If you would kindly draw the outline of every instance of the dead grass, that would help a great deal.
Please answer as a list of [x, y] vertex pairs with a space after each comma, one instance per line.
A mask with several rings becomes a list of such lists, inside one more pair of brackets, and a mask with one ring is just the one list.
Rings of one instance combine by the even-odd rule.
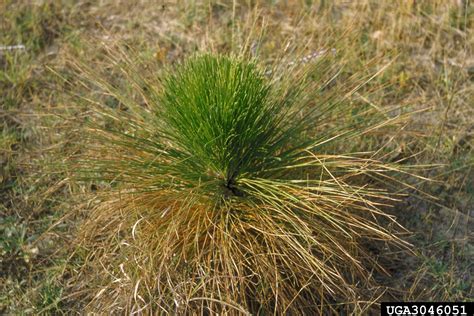
[[[62, 246], [69, 244], [88, 210], [93, 208], [94, 202], [84, 202], [83, 193], [102, 191], [107, 186], [102, 183], [76, 183], [68, 180], [68, 174], [45, 174], [45, 163], [63, 161], [65, 157], [83, 150], [78, 124], [89, 116], [86, 108], [71, 107], [73, 96], [63, 92], [72, 90], [59, 81], [54, 72], [68, 79], [74, 75], [64, 61], [78, 55], [91, 66], [105, 73], [111, 70], [100, 47], [91, 45], [90, 37], [98, 38], [107, 45], [122, 41], [133, 47], [143, 59], [169, 65], [198, 49], [222, 52], [238, 51], [250, 37], [248, 45], [262, 63], [274, 63], [279, 56], [294, 56], [295, 52], [313, 53], [323, 48], [336, 48], [338, 58], [347, 65], [341, 78], [374, 73], [391, 63], [386, 69], [360, 91], [360, 102], [382, 109], [397, 108], [393, 115], [425, 109], [411, 117], [403, 127], [371, 136], [345, 145], [345, 152], [375, 150], [390, 140], [385, 158], [407, 164], [443, 164], [425, 174], [436, 181], [401, 179], [436, 197], [430, 200], [416, 190], [404, 188], [405, 197], [390, 213], [413, 233], [407, 240], [414, 245], [416, 255], [372, 244], [374, 257], [391, 275], [375, 274], [379, 287], [361, 286], [369, 300], [351, 302], [354, 313], [361, 314], [372, 303], [383, 300], [465, 300], [473, 297], [473, 233], [472, 229], [473, 181], [473, 83], [473, 5], [471, 1], [389, 2], [326, 3], [309, 1], [271, 4], [229, 4], [214, 2], [158, 5], [145, 2], [135, 5], [108, 3], [96, 4], [78, 3], [63, 6], [23, 4], [1, 6], [2, 26], [0, 45], [25, 44], [26, 51], [0, 52], [0, 86], [2, 127], [1, 144], [2, 176], [1, 180], [2, 214], [0, 247], [2, 257], [0, 307], [1, 312], [78, 311], [91, 296], [78, 290], [82, 287], [73, 276], [78, 267], [86, 267], [95, 251], [77, 248], [72, 257]], [[136, 215], [124, 229], [124, 234], [133, 240], [131, 221], [142, 218]], [[116, 297], [105, 291], [100, 294], [104, 302], [113, 302]], [[127, 287], [114, 289], [128, 292], [135, 289], [136, 283], [125, 283]], [[146, 295], [138, 290], [132, 300], [146, 300]], [[106, 240], [97, 240], [97, 255]], [[109, 72], [110, 83], [117, 79], [113, 72]], [[148, 283], [151, 276], [144, 276], [141, 285]], [[193, 302], [197, 306], [203, 302], [196, 298]], [[135, 233], [143, 233], [150, 224]], [[121, 274], [120, 264], [114, 269]], [[118, 301], [120, 306], [130, 302]], [[65, 120], [73, 115], [76, 120]], [[59, 221], [63, 214], [70, 215]]]

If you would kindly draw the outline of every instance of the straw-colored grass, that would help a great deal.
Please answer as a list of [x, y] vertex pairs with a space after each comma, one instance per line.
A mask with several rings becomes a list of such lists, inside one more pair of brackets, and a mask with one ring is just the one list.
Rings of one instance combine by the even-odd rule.
[[[330, 314], [350, 313], [354, 315], [376, 313], [380, 301], [461, 301], [474, 297], [472, 209], [473, 185], [474, 6], [472, 0], [392, 1], [180, 1], [176, 4], [169, 1], [23, 1], [7, 0], [0, 3], [0, 314], [75, 314], [93, 310], [100, 314], [127, 309], [162, 312], [210, 313], [209, 308], [223, 312], [283, 310]], [[154, 138], [174, 125], [161, 119], [166, 79], [177, 75], [178, 64], [195, 55], [198, 50], [252, 69], [269, 92], [259, 109], [267, 111], [292, 105], [286, 110], [300, 126], [278, 122], [278, 115], [246, 116], [254, 125], [242, 140], [256, 140], [262, 150], [253, 152], [241, 147], [225, 120], [199, 134], [176, 127], [166, 140]], [[413, 233], [402, 236], [415, 247], [401, 249], [396, 220]], [[198, 248], [198, 257], [176, 250], [196, 245], [224, 244], [228, 247]], [[187, 217], [171, 223], [167, 211], [188, 209]], [[205, 229], [221, 239], [195, 239], [189, 235]], [[227, 286], [248, 286], [248, 293], [221, 290]], [[174, 98], [181, 101], [188, 91], [182, 86]], [[282, 135], [292, 135], [283, 146], [275, 142]], [[176, 154], [193, 156], [174, 165]], [[224, 267], [212, 256], [231, 258]], [[157, 227], [182, 234], [160, 235]], [[412, 176], [409, 172], [416, 165], [417, 173], [433, 180]], [[229, 138], [218, 138], [218, 131], [227, 131]], [[427, 164], [439, 166], [425, 171], [419, 167]], [[155, 156], [157, 145], [166, 151]], [[234, 131], [245, 132], [245, 128], [234, 126]], [[267, 136], [268, 125], [276, 127]], [[232, 106], [222, 112], [230, 116]], [[212, 141], [202, 148], [201, 140]], [[168, 242], [175, 248], [161, 247]], [[159, 259], [168, 256], [166, 265]]]

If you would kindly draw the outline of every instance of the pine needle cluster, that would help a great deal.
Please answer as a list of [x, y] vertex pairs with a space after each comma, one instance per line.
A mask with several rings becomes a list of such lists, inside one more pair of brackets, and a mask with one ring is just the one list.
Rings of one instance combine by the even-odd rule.
[[[205, 54], [191, 57], [164, 74], [149, 77], [117, 62], [131, 89], [125, 91], [105, 80], [83, 65], [80, 71], [94, 81], [94, 89], [104, 91], [117, 105], [112, 106], [83, 97], [91, 109], [91, 120], [86, 126], [88, 147], [76, 160], [75, 174], [82, 180], [105, 184], [108, 189], [98, 196], [98, 203], [83, 226], [84, 244], [88, 252], [86, 266], [93, 267], [96, 291], [90, 298], [90, 308], [101, 310], [182, 314], [203, 313], [258, 314], [313, 313], [337, 301], [349, 302], [358, 299], [358, 285], [370, 282], [370, 269], [381, 268], [362, 245], [369, 241], [404, 244], [387, 226], [393, 219], [382, 211], [393, 199], [374, 179], [388, 177], [393, 167], [378, 161], [373, 154], [337, 152], [342, 149], [352, 150], [351, 140], [389, 122], [372, 113], [371, 109], [361, 107], [355, 112], [350, 97], [360, 84], [352, 86], [346, 91], [330, 89], [340, 79], [337, 72], [321, 59], [311, 70], [299, 71], [273, 69], [271, 74], [256, 62], [239, 57]], [[91, 275], [91, 269], [81, 275]]]

